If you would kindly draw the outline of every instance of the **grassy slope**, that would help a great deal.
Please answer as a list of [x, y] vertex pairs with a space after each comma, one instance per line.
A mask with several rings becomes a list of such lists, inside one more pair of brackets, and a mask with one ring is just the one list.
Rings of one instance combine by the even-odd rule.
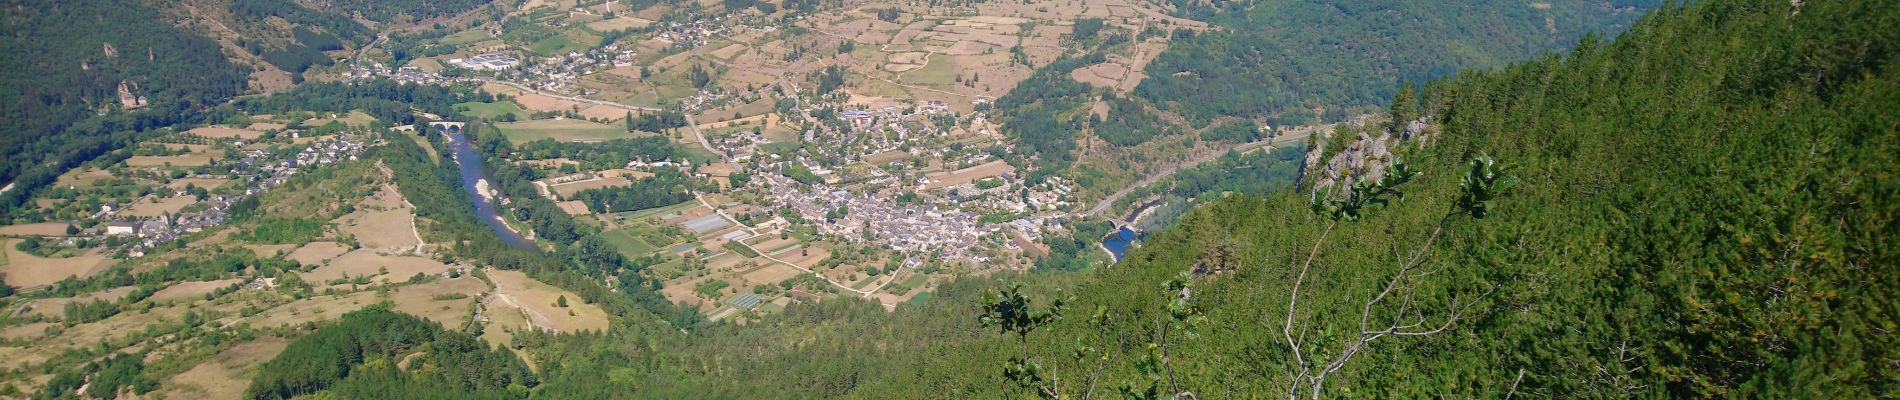
[[491, 120], [497, 119], [504, 114], [513, 113], [519, 118], [524, 119], [532, 113], [523, 109], [512, 101], [488, 103], [476, 102], [462, 103], [455, 105], [459, 107], [468, 107], [468, 110], [463, 112], [463, 115]]

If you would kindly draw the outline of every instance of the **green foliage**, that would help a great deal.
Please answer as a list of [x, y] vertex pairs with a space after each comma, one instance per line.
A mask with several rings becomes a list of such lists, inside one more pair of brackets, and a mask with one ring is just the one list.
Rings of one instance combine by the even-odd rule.
[[816, 93], [820, 95], [826, 95], [844, 86], [845, 82], [845, 70], [841, 67], [834, 65], [829, 65], [817, 74], [817, 80]]
[[1061, 318], [1066, 302], [1059, 291], [1051, 304], [1038, 309], [1029, 298], [1022, 293], [1020, 283], [984, 296], [983, 312], [978, 321], [985, 327], [994, 328], [1004, 335], [1015, 335], [1022, 344], [1022, 353], [1005, 365], [1003, 374], [1004, 378], [1022, 387], [1032, 389], [1045, 399], [1061, 398], [1055, 388], [1061, 385], [1046, 377], [1042, 366], [1031, 359], [1029, 355], [1027, 336], [1037, 329]]
[[[9, 1], [5, 18], [0, 18], [0, 32], [16, 40], [0, 40], [0, 79], [0, 154], [8, 155], [0, 167], [0, 180], [15, 187], [0, 195], [0, 207], [10, 218], [37, 191], [68, 169], [132, 144], [138, 132], [178, 122], [221, 119], [219, 114], [200, 111], [244, 90], [249, 69], [229, 63], [216, 42], [162, 22], [157, 11], [135, 0], [108, 0], [77, 2], [53, 0]], [[119, 109], [118, 87], [123, 81], [147, 102], [144, 108], [130, 112], [104, 112]]]
[[693, 87], [697, 89], [705, 89], [713, 81], [713, 73], [699, 64], [693, 64], [687, 73], [688, 78]]
[[[1420, 102], [1442, 129], [1420, 150], [1402, 142], [1398, 154], [1416, 174], [1405, 184], [1378, 181], [1336, 190], [1322, 217], [1302, 211], [1314, 199], [1303, 193], [1231, 196], [1203, 205], [1169, 229], [1153, 234], [1115, 266], [1079, 274], [1054, 271], [1009, 276], [1026, 300], [1067, 288], [1064, 309], [1106, 310], [1101, 321], [1045, 318], [1026, 334], [979, 322], [1002, 288], [995, 278], [967, 278], [942, 284], [932, 300], [887, 311], [875, 303], [846, 298], [790, 307], [751, 326], [716, 326], [684, 339], [669, 329], [630, 322], [627, 330], [552, 339], [542, 356], [565, 365], [549, 371], [541, 396], [608, 397], [634, 390], [652, 397], [1018, 398], [1027, 394], [984, 365], [1012, 366], [1008, 380], [1076, 392], [1099, 380], [1099, 396], [1125, 386], [1135, 398], [1193, 391], [1197, 398], [1284, 396], [1298, 383], [1287, 378], [1300, 368], [1280, 329], [1290, 310], [1303, 353], [1331, 360], [1362, 338], [1361, 319], [1449, 327], [1450, 331], [1365, 346], [1328, 376], [1324, 390], [1296, 393], [1324, 398], [1689, 397], [1871, 398], [1895, 391], [1895, 354], [1893, 295], [1900, 292], [1900, 253], [1889, 246], [1899, 205], [1891, 165], [1900, 165], [1899, 67], [1899, 14], [1889, 2], [1806, 2], [1796, 15], [1785, 1], [1724, 0], [1665, 7], [1613, 43], [1586, 39], [1571, 54], [1426, 85]], [[1223, 258], [1236, 269], [1189, 279], [1191, 310], [1175, 307], [1181, 294], [1155, 290], [1194, 266]], [[1162, 342], [1160, 328], [1196, 311], [1205, 317], [1196, 339]], [[1287, 303], [1299, 265], [1311, 253], [1313, 266], [1296, 310]], [[1329, 219], [1357, 209], [1358, 222], [1336, 224], [1333, 240], [1317, 241]], [[1480, 150], [1514, 166], [1507, 171], [1477, 155]], [[1366, 306], [1398, 277], [1387, 301]], [[1407, 260], [1417, 265], [1404, 274], [1391, 273]]]
[[[266, 19], [276, 18], [291, 25], [291, 37], [296, 41], [276, 48], [265, 49], [258, 41], [245, 41], [240, 46], [279, 68], [294, 74], [300, 74], [310, 67], [331, 65], [334, 61], [322, 52], [346, 49], [342, 41], [354, 43], [366, 43], [375, 37], [370, 30], [345, 15], [317, 11], [287, 0], [233, 0], [229, 7], [232, 15], [249, 24], [275, 27]], [[321, 32], [309, 29], [316, 26]]]
[[1407, 124], [1417, 119], [1419, 115], [1417, 95], [1413, 84], [1407, 81], [1394, 96], [1392, 104], [1388, 109], [1390, 113], [1390, 125], [1389, 130], [1395, 132], [1401, 132]]
[[[1474, 2], [1264, 0], [1251, 2], [1228, 2], [1236, 8], [1200, 17], [1224, 28], [1178, 39], [1146, 68], [1148, 78], [1136, 88], [1136, 95], [1200, 123], [1222, 116], [1289, 116], [1288, 111], [1325, 107], [1327, 122], [1390, 105], [1400, 81], [1419, 81], [1449, 75], [1461, 69], [1488, 67], [1539, 55], [1551, 49], [1567, 47], [1589, 32], [1615, 32], [1641, 14], [1630, 9], [1650, 9], [1663, 3], [1656, 0], [1619, 0], [1607, 7], [1596, 3], [1548, 2], [1549, 7], [1527, 7], [1525, 3], [1493, 0]], [[1188, 5], [1189, 13], [1201, 13], [1202, 5]]]
[[1395, 160], [1378, 180], [1363, 179], [1355, 181], [1347, 191], [1336, 198], [1330, 195], [1331, 187], [1318, 188], [1310, 206], [1311, 210], [1315, 213], [1335, 221], [1357, 222], [1361, 217], [1362, 210], [1371, 205], [1387, 205], [1394, 199], [1403, 199], [1405, 193], [1397, 189], [1399, 185], [1409, 182], [1419, 174], [1416, 170], [1411, 170], [1403, 160]]
[[1103, 96], [1103, 101], [1110, 105], [1108, 117], [1091, 116], [1090, 128], [1105, 141], [1116, 146], [1135, 146], [1155, 137], [1176, 134], [1175, 128], [1134, 100], [1111, 94]]
[[1248, 121], [1217, 125], [1201, 132], [1199, 138], [1204, 141], [1213, 141], [1239, 143], [1253, 142], [1265, 138], [1264, 133], [1258, 125]]
[[1298, 144], [1269, 151], [1261, 151], [1243, 154], [1229, 153], [1207, 163], [1176, 173], [1161, 190], [1183, 198], [1212, 198], [1205, 196], [1229, 193], [1263, 195], [1277, 189], [1290, 186], [1298, 176], [1303, 157], [1304, 151]]
[[[385, 304], [347, 313], [335, 324], [318, 329], [294, 342], [276, 357], [259, 366], [244, 397], [252, 399], [280, 399], [327, 392], [350, 398], [383, 397], [399, 393], [404, 397], [423, 398], [523, 398], [506, 390], [512, 385], [532, 387], [540, 383], [523, 362], [504, 349], [489, 347], [469, 334], [442, 330], [440, 326], [419, 318], [389, 311]], [[420, 350], [420, 358], [411, 364], [407, 374], [395, 370], [393, 364], [406, 355]]]
[[95, 300], [86, 302], [74, 302], [68, 303], [64, 306], [63, 313], [65, 320], [74, 323], [88, 323], [103, 320], [117, 314], [120, 310], [114, 302], [105, 300]]
[[710, 279], [695, 286], [694, 291], [702, 297], [712, 299], [717, 299], [721, 297], [720, 292], [731, 285], [724, 280], [718, 279]]
[[486, 101], [468, 90], [400, 82], [380, 78], [355, 83], [329, 82], [303, 84], [290, 91], [262, 98], [246, 98], [235, 103], [234, 108], [250, 114], [280, 114], [293, 111], [344, 113], [352, 111], [361, 111], [382, 121], [397, 125], [409, 125], [418, 122], [415, 111], [419, 110], [438, 115], [457, 115], [455, 104], [473, 101]]
[[661, 132], [688, 126], [688, 122], [684, 114], [677, 111], [660, 111], [662, 112], [643, 113], [634, 118], [627, 120], [628, 131]]
[[759, 253], [753, 250], [750, 246], [746, 246], [736, 241], [729, 241], [721, 247], [747, 258], [758, 257]]
[[806, 184], [816, 184], [824, 182], [823, 178], [818, 176], [806, 166], [798, 162], [791, 162], [780, 171], [783, 175], [798, 182]]
[[141, 375], [144, 367], [140, 360], [141, 356], [136, 354], [116, 354], [98, 363], [88, 366], [88, 370], [97, 370], [96, 374], [88, 383], [84, 392], [88, 397], [109, 399], [117, 397], [121, 388], [131, 387], [134, 393], [143, 394], [157, 387], [157, 383], [150, 377]]
[[281, 399], [310, 394], [325, 389], [348, 376], [354, 366], [371, 358], [390, 359], [434, 340], [441, 333], [439, 327], [418, 318], [392, 312], [380, 306], [346, 314], [334, 325], [319, 329], [294, 342], [276, 357], [260, 366], [245, 393], [247, 399]]
[[1516, 176], [1507, 174], [1508, 167], [1500, 165], [1486, 154], [1470, 160], [1470, 172], [1461, 178], [1460, 185], [1461, 195], [1456, 204], [1459, 209], [1475, 218], [1485, 218], [1494, 200], [1520, 181]]
[[231, 235], [232, 238], [262, 244], [303, 244], [317, 239], [323, 235], [326, 224], [322, 221], [305, 218], [294, 218], [272, 217], [259, 220], [255, 225]]
[[1077, 41], [1086, 41], [1095, 38], [1105, 25], [1105, 21], [1100, 18], [1082, 18], [1075, 21], [1073, 26], [1072, 38]]
[[890, 7], [886, 8], [880, 8], [875, 10], [876, 16], [879, 20], [890, 22], [896, 21], [901, 15], [901, 10], [894, 7]]
[[574, 198], [587, 204], [592, 211], [613, 213], [639, 210], [676, 204], [693, 199], [692, 190], [704, 184], [674, 169], [658, 169], [653, 176], [636, 179], [626, 186], [609, 187], [583, 190], [575, 194]]
[[329, 3], [334, 11], [345, 14], [359, 15], [372, 21], [401, 24], [422, 22], [428, 19], [455, 15], [490, 4], [492, 0], [339, 0]]
[[[1284, 191], [1226, 197], [1198, 208], [1111, 267], [1077, 274], [1053, 271], [945, 281], [930, 301], [887, 309], [852, 295], [792, 306], [747, 326], [717, 325], [688, 334], [621, 303], [613, 331], [598, 333], [520, 335], [543, 369], [537, 377], [503, 358], [468, 363], [507, 377], [457, 380], [432, 375], [485, 376], [437, 363], [413, 373], [395, 370], [395, 360], [445, 336], [395, 321], [378, 324], [337, 323], [375, 335], [318, 330], [257, 370], [251, 398], [264, 393], [322, 394], [352, 398], [422, 397], [673, 398], [1020, 398], [1024, 388], [1046, 398], [1115, 392], [1135, 398], [1309, 395], [1322, 398], [1627, 398], [1631, 397], [1876, 398], [1897, 391], [1894, 294], [1900, 293], [1900, 251], [1891, 246], [1900, 194], [1891, 166], [1900, 165], [1900, 67], [1900, 14], [1891, 2], [1805, 2], [1718, 0], [1666, 6], [1612, 43], [1586, 38], [1570, 54], [1425, 85], [1421, 105], [1441, 127], [1422, 149], [1400, 142], [1395, 172], [1318, 197]], [[433, 164], [411, 140], [395, 140], [372, 151], [392, 168], [408, 199], [471, 245], [456, 250], [610, 302], [636, 302], [598, 288], [602, 275], [569, 266], [579, 250], [540, 251], [499, 246], [472, 218], [449, 163]], [[1364, 347], [1368, 335], [1400, 333], [1367, 322], [1455, 329]], [[1287, 378], [1304, 368], [1303, 357], [1352, 361], [1330, 366], [1325, 388]], [[88, 382], [88, 371], [65, 371], [46, 381], [47, 394], [72, 393]], [[639, 273], [620, 268], [617, 283], [631, 297], [652, 286]], [[1231, 272], [1182, 276], [1199, 264], [1235, 264]], [[1097, 310], [1092, 319], [1059, 318], [1062, 309]], [[121, 269], [83, 282], [131, 281]], [[1068, 292], [1054, 308], [1030, 300]], [[516, 181], [532, 174], [509, 170], [496, 180]], [[1299, 344], [1282, 344], [1282, 323]], [[1311, 287], [1290, 304], [1295, 284]], [[508, 146], [482, 142], [486, 155]], [[1018, 105], [1047, 106], [1041, 97]]]
[[[1092, 53], [1079, 57], [1058, 60], [1038, 70], [1019, 84], [1016, 89], [996, 100], [995, 109], [1000, 110], [1003, 121], [1002, 131], [1011, 135], [1018, 145], [1017, 152], [1004, 155], [1019, 168], [1032, 165], [1036, 167], [1026, 180], [1030, 184], [1039, 183], [1048, 176], [1066, 168], [1075, 161], [1074, 151], [1083, 127], [1083, 118], [1077, 117], [1075, 112], [1096, 98], [1088, 85], [1073, 80], [1069, 75], [1075, 69], [1106, 61], [1105, 57], [1099, 53]], [[1117, 138], [1129, 143], [1138, 143], [1142, 139], [1131, 132]]]

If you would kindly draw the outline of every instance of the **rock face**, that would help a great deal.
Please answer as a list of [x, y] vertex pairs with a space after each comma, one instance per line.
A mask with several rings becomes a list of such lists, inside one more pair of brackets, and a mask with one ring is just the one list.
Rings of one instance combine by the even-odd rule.
[[117, 89], [118, 99], [122, 108], [129, 110], [141, 108], [147, 105], [146, 97], [134, 93], [138, 88], [137, 84], [122, 80], [119, 84]]
[[[1347, 187], [1362, 179], [1376, 180], [1382, 177], [1385, 170], [1393, 160], [1392, 151], [1401, 145], [1422, 146], [1434, 132], [1428, 116], [1406, 123], [1400, 131], [1381, 130], [1376, 137], [1365, 133], [1358, 134], [1343, 150], [1327, 159], [1321, 160], [1321, 151], [1317, 150], [1308, 153], [1305, 167], [1314, 181], [1313, 187], [1316, 193], [1318, 189], [1338, 185]], [[1354, 125], [1365, 126], [1365, 120]]]

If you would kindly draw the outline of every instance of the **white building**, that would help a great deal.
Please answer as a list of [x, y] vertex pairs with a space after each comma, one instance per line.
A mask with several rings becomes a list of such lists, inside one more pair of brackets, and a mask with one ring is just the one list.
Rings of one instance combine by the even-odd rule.
[[511, 69], [518, 65], [520, 61], [514, 57], [505, 54], [497, 53], [484, 53], [465, 59], [452, 59], [448, 61], [452, 64], [461, 67], [474, 70], [491, 71]]
[[139, 222], [135, 221], [127, 222], [114, 222], [107, 225], [106, 230], [106, 234], [111, 235], [131, 235], [136, 234], [141, 227]]

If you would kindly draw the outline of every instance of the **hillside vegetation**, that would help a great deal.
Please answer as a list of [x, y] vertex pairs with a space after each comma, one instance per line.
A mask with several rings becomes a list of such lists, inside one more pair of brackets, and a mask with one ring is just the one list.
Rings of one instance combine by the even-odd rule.
[[[4, 17], [0, 17], [0, 52], [8, 55], [0, 58], [0, 85], [0, 153], [8, 155], [0, 170], [0, 185], [17, 185], [0, 197], [0, 209], [11, 208], [66, 169], [131, 142], [134, 131], [154, 128], [185, 120], [202, 107], [237, 94], [245, 88], [247, 69], [230, 63], [214, 41], [156, 21], [158, 13], [135, 0], [64, 1], [46, 0], [8, 1]], [[123, 109], [138, 109], [136, 113], [105, 113]], [[130, 101], [121, 101], [122, 83]]]
[[[415, 234], [444, 263], [517, 271], [567, 292], [554, 304], [598, 307], [613, 320], [607, 330], [507, 330], [506, 350], [489, 346], [482, 323], [445, 326], [376, 305], [326, 321], [316, 317], [280, 327], [252, 327], [279, 306], [325, 296], [294, 272], [312, 272], [272, 252], [176, 241], [148, 257], [7, 299], [74, 299], [47, 325], [34, 346], [73, 345], [57, 354], [0, 371], [35, 388], [0, 387], [0, 396], [109, 398], [158, 390], [236, 343], [266, 339], [283, 349], [240, 374], [244, 398], [789, 398], [1620, 398], [1636, 397], [1877, 398], [1900, 392], [1900, 252], [1893, 239], [1900, 226], [1900, 30], [1900, 1], [1788, 2], [1778, 0], [1709, 0], [1662, 6], [1613, 40], [1581, 35], [1569, 52], [1493, 69], [1452, 72], [1425, 58], [1362, 70], [1358, 60], [1291, 76], [1342, 80], [1295, 89], [1366, 109], [1382, 96], [1339, 87], [1398, 87], [1398, 80], [1445, 75], [1393, 100], [1388, 121], [1334, 134], [1376, 133], [1421, 117], [1431, 126], [1392, 145], [1390, 168], [1351, 187], [1314, 187], [1312, 170], [1293, 171], [1301, 149], [1336, 156], [1351, 146], [1343, 140], [1221, 157], [1146, 191], [1203, 203], [1109, 268], [1050, 261], [1034, 272], [962, 277], [888, 310], [879, 302], [834, 296], [733, 323], [710, 322], [694, 308], [665, 299], [653, 259], [620, 255], [599, 227], [563, 212], [533, 188], [547, 173], [512, 162], [558, 156], [590, 164], [625, 154], [674, 157], [666, 139], [601, 143], [596, 157], [551, 141], [517, 145], [479, 118], [462, 131], [484, 159], [491, 186], [510, 200], [507, 222], [532, 230], [540, 246], [511, 247], [478, 219], [443, 134], [389, 130], [422, 112], [453, 116], [457, 104], [498, 100], [474, 89], [378, 81], [306, 83], [282, 93], [209, 106], [242, 88], [242, 68], [191, 64], [196, 71], [143, 111], [90, 114], [104, 103], [87, 85], [9, 91], [6, 119], [7, 174], [28, 185], [0, 197], [10, 207], [76, 160], [125, 156], [139, 132], [245, 116], [360, 113], [378, 118], [364, 133], [376, 143], [354, 161], [300, 173], [271, 194], [232, 205], [228, 240], [298, 244], [329, 233], [304, 201], [344, 204], [391, 185], [416, 218]], [[1102, 57], [1072, 54], [1024, 81], [1038, 90], [997, 100], [1021, 146], [1011, 158], [1057, 169], [1074, 162], [1075, 139], [1091, 131], [1112, 145], [1138, 145], [1158, 115], [1089, 119], [1074, 112], [1099, 100], [1123, 111], [1198, 107], [1232, 97], [1235, 107], [1180, 112], [1190, 120], [1275, 112], [1270, 91], [1284, 65], [1221, 61], [1220, 88], [1109, 97], [1060, 75]], [[31, 12], [78, 18], [69, 28], [7, 15], [5, 33], [89, 50], [45, 50], [16, 39], [0, 45], [50, 57], [5, 63], [69, 63], [102, 56], [98, 34], [142, 46], [182, 46], [222, 61], [216, 46], [160, 29], [132, 40], [92, 23], [130, 23], [138, 3], [37, 2]], [[1383, 19], [1412, 4], [1366, 9], [1331, 3], [1222, 3], [1224, 18], [1317, 8], [1383, 23], [1447, 26], [1432, 18]], [[1463, 50], [1470, 42], [1379, 30], [1369, 42], [1292, 41], [1385, 54]], [[585, 192], [597, 204], [636, 210], [705, 180], [667, 174], [621, 190]], [[126, 73], [184, 74], [160, 65], [129, 73], [104, 61], [64, 82], [110, 83]], [[375, 284], [366, 275], [324, 284], [372, 298], [406, 284]], [[1306, 28], [1255, 22], [1204, 36], [1208, 41]], [[1211, 141], [1255, 140], [1250, 121], [1222, 121], [1234, 127], [1195, 132]], [[68, 119], [16, 141], [15, 114]], [[217, 287], [162, 301], [158, 291], [188, 280]], [[284, 276], [277, 289], [247, 290], [233, 278]], [[1064, 221], [1085, 238], [1106, 234], [1106, 223]], [[123, 338], [62, 340], [91, 331], [124, 331]], [[149, 58], [115, 41], [119, 63]], [[1554, 16], [1582, 12], [1584, 5], [1551, 5]], [[77, 302], [113, 288], [123, 297]], [[1190, 16], [1217, 10], [1182, 2]], [[470, 308], [469, 319], [500, 314]], [[418, 273], [407, 285], [440, 279]], [[1282, 188], [1292, 174], [1308, 181]]]
[[[1392, 187], [1404, 193], [1337, 220], [1310, 213], [1305, 193], [1231, 197], [1190, 213], [1179, 226], [1151, 237], [1119, 266], [1095, 271], [968, 279], [947, 284], [931, 300], [886, 314], [871, 303], [844, 301], [795, 307], [752, 326], [721, 326], [687, 334], [631, 317], [610, 333], [564, 336], [523, 346], [545, 369], [536, 394], [553, 398], [669, 397], [866, 398], [993, 398], [1041, 395], [1146, 397], [1190, 391], [1200, 398], [1267, 396], [1405, 398], [1460, 397], [1875, 397], [1895, 390], [1894, 292], [1900, 289], [1900, 256], [1890, 245], [1900, 192], [1892, 168], [1900, 151], [1900, 69], [1900, 35], [1882, 28], [1900, 23], [1892, 2], [1809, 3], [1797, 9], [1776, 1], [1711, 1], [1663, 8], [1614, 42], [1586, 38], [1572, 53], [1427, 85], [1423, 104], [1442, 130], [1427, 146], [1397, 153], [1418, 176]], [[1497, 160], [1478, 180], [1504, 194], [1483, 204], [1460, 185], [1478, 159]], [[1068, 288], [1061, 314], [1048, 314], [1056, 288]], [[1193, 267], [1233, 272], [1180, 278]], [[1006, 280], [1028, 284], [993, 298]]]
[[1624, 0], [1593, 2], [1472, 1], [1468, 2], [1267, 0], [1244, 2], [1213, 2], [1226, 7], [1186, 5], [1183, 12], [1226, 28], [1180, 40], [1146, 68], [1148, 78], [1135, 90], [1137, 95], [1200, 123], [1221, 116], [1276, 117], [1276, 125], [1305, 123], [1313, 118], [1312, 109], [1324, 107], [1327, 122], [1378, 109], [1389, 103], [1399, 83], [1446, 76], [1462, 69], [1491, 67], [1568, 47], [1590, 32], [1617, 32], [1662, 2], [1654, 0]]

